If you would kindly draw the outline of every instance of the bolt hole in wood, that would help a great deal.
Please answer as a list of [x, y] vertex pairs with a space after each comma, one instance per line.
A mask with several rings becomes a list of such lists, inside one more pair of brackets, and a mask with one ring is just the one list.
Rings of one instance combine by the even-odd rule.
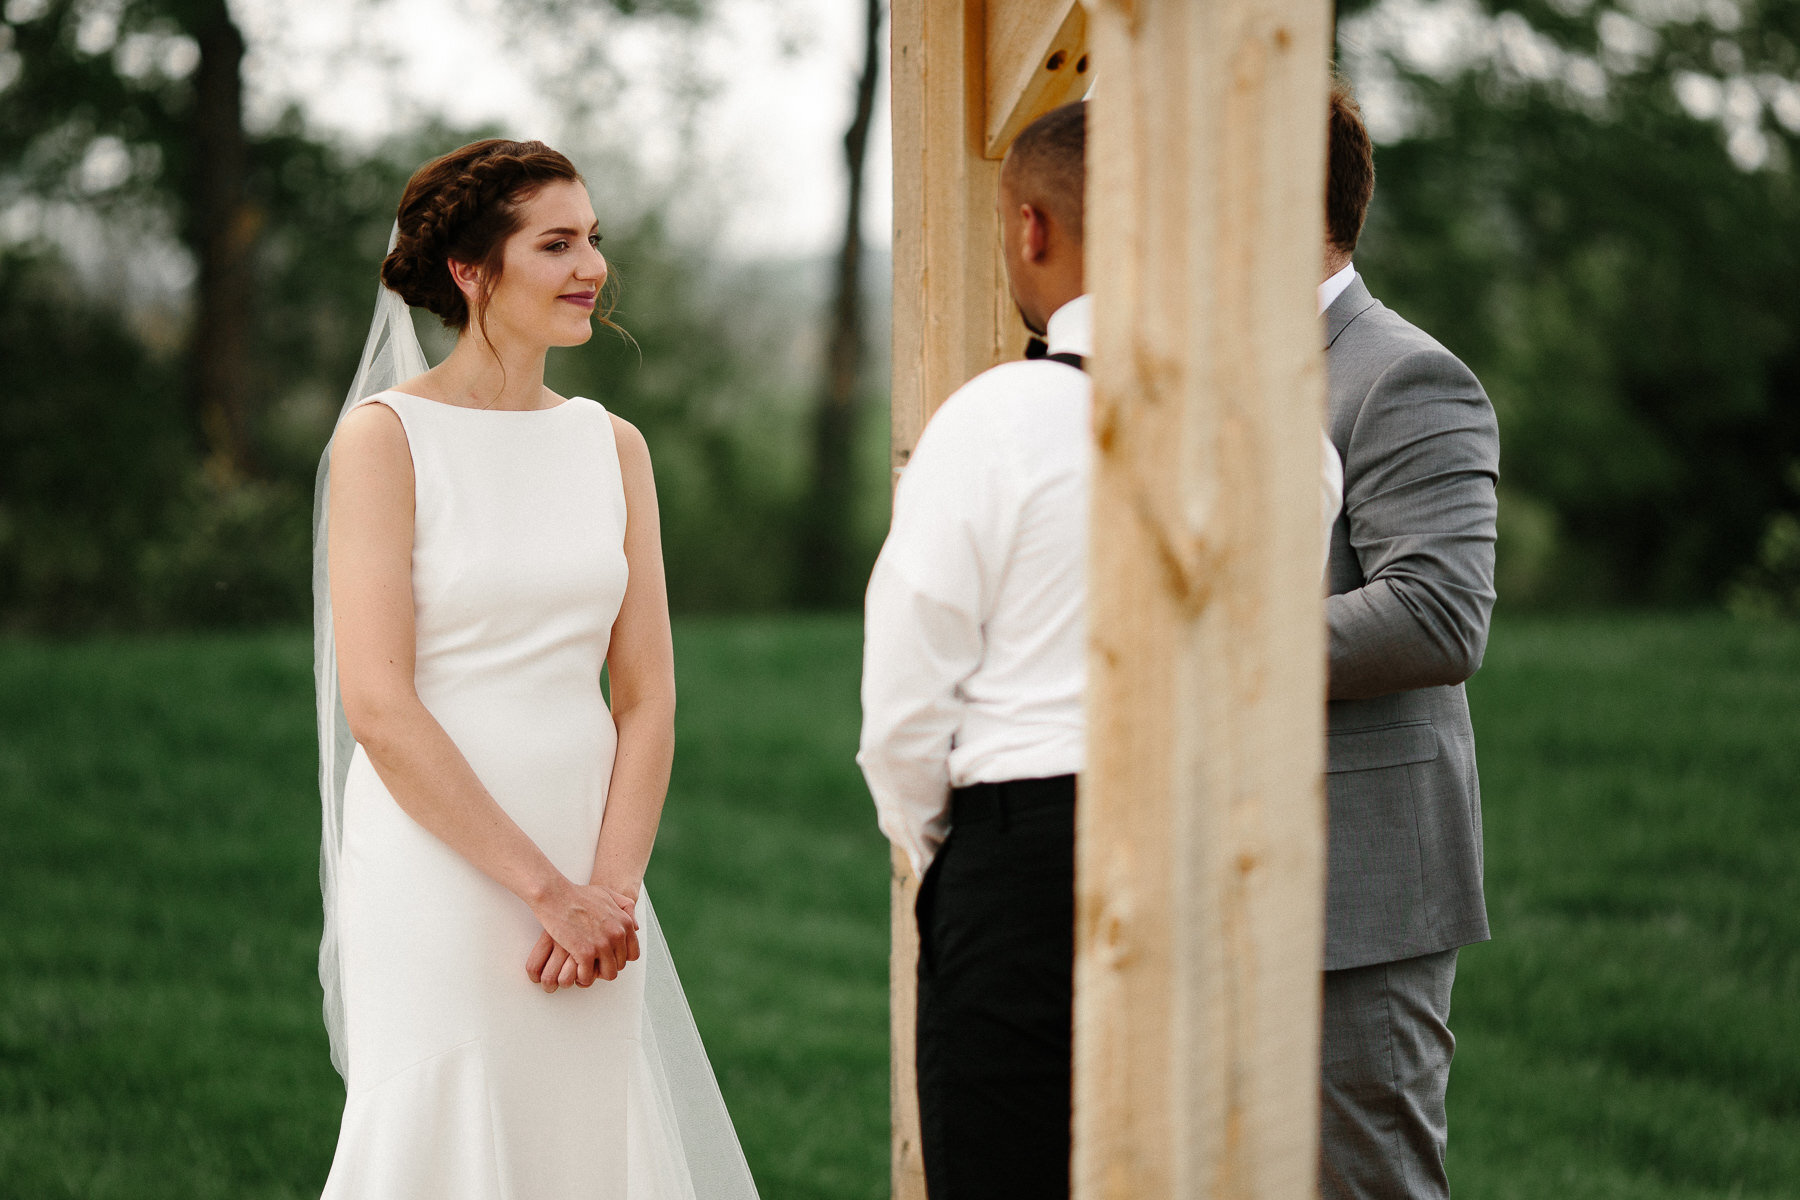
[[1066, 60], [1066, 56], [1065, 52], [1061, 50], [1056, 50], [1049, 58], [1046, 64], [1046, 70], [1053, 72], [1059, 70]]

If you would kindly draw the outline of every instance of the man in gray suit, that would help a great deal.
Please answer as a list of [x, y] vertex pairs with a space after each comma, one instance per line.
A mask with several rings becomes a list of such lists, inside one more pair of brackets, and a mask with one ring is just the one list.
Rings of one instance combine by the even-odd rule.
[[1493, 601], [1498, 435], [1494, 412], [1479, 382], [1453, 354], [1373, 298], [1350, 262], [1374, 186], [1372, 150], [1356, 101], [1340, 80], [1331, 96], [1325, 282], [1320, 289], [1327, 350], [1329, 436], [1344, 461], [1344, 506], [1332, 536], [1329, 562], [1328, 871], [1322, 1072], [1321, 1190], [1325, 1199], [1447, 1197], [1445, 1096], [1454, 1040], [1447, 1025], [1458, 947], [1489, 938], [1482, 885], [1482, 834], [1473, 735], [1464, 684], [1481, 663]]

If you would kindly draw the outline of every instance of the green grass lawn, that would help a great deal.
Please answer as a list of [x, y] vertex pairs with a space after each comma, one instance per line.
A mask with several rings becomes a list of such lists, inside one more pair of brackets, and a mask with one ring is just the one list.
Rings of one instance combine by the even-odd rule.
[[1495, 940], [1462, 954], [1451, 1019], [1460, 1043], [1451, 1085], [1451, 1179], [1465, 1196], [1496, 1197], [1800, 1197], [1800, 632], [1708, 619], [1646, 618], [1502, 624], [1471, 690], [1484, 802], [1488, 898]]
[[[1484, 787], [1493, 942], [1463, 954], [1452, 1022], [1461, 1042], [1451, 1090], [1451, 1176], [1459, 1197], [1800, 1197], [1800, 634], [1706, 618], [1610, 618], [1503, 622], [1472, 692]], [[316, 1197], [328, 1167], [343, 1094], [326, 1056], [314, 971], [318, 919], [309, 643], [288, 634], [74, 642], [0, 641], [0, 1198]], [[858, 626], [846, 618], [685, 621], [676, 630], [682, 693], [677, 770], [650, 884], [752, 1166], [768, 1200], [881, 1197], [886, 1191], [886, 856], [854, 766]]]

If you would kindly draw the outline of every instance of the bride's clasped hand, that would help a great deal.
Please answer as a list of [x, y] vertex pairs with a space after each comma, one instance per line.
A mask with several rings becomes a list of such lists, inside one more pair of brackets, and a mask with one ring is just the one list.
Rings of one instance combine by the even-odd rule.
[[629, 962], [640, 959], [639, 927], [635, 917], [636, 895], [597, 884], [578, 886], [564, 879], [531, 908], [545, 928], [527, 959], [525, 975], [534, 983], [541, 984], [547, 993], [572, 986], [586, 988], [598, 980], [613, 981]]

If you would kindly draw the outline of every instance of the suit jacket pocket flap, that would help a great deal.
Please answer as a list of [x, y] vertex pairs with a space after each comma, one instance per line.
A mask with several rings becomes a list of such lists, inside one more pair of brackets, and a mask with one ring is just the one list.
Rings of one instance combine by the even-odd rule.
[[1334, 733], [1328, 737], [1327, 773], [1337, 773], [1382, 768], [1435, 760], [1439, 754], [1439, 742], [1430, 721], [1417, 721]]

